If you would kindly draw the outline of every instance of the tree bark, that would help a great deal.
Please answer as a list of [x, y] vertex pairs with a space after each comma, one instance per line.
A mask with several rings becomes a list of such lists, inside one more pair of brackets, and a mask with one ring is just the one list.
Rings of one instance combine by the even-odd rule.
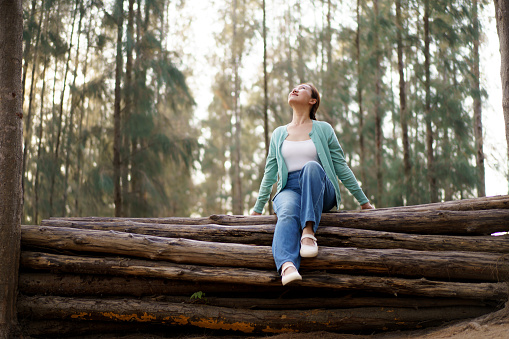
[[39, 221], [39, 196], [40, 172], [41, 162], [40, 162], [43, 145], [42, 146], [43, 134], [44, 108], [45, 97], [46, 83], [45, 75], [49, 58], [45, 56], [44, 64], [42, 73], [41, 77], [43, 81], [41, 92], [40, 109], [40, 118], [38, 134], [37, 157], [36, 161], [37, 165], [35, 174], [33, 191], [34, 197], [33, 208], [34, 212], [33, 217], [33, 223], [38, 225]]
[[[68, 183], [71, 153], [71, 146], [75, 144], [74, 135], [74, 111], [80, 100], [77, 91], [71, 90], [70, 97], [71, 105], [69, 113], [68, 133], [67, 136], [66, 151], [64, 175], [64, 185], [63, 200], [61, 214], [64, 217], [67, 213]], [[75, 8], [80, 12], [78, 24], [76, 50], [75, 61], [74, 63], [75, 67], [73, 73], [73, 79], [71, 89], [76, 88], [76, 81], [78, 74], [78, 70], [80, 50], [80, 46], [82, 27], [82, 23], [85, 10], [82, 3], [80, 1], [79, 7]], [[72, 204], [69, 209], [72, 211]], [[77, 213], [70, 213], [75, 215]]]
[[123, 0], [116, 0], [117, 23], [117, 35], [116, 58], [115, 81], [114, 117], [114, 134], [113, 157], [113, 170], [114, 194], [115, 214], [116, 218], [122, 216], [122, 195], [120, 183], [121, 177], [121, 158], [120, 160], [121, 137], [121, 83], [123, 64], [122, 42], [123, 24]]
[[363, 99], [362, 89], [363, 87], [363, 77], [361, 64], [360, 41], [360, 29], [361, 23], [360, 21], [361, 1], [357, 0], [356, 11], [357, 23], [356, 38], [355, 38], [357, 66], [356, 68], [357, 72], [357, 100], [359, 108], [359, 151], [361, 174], [361, 180], [363, 184], [366, 196], [369, 196], [367, 185], [366, 167], [365, 160], [366, 156], [365, 155], [364, 130], [364, 122]]
[[426, 211], [439, 210], [462, 211], [480, 210], [497, 209], [502, 209], [509, 208], [509, 195], [501, 195], [499, 196], [476, 198], [442, 202], [409, 206], [405, 206], [377, 209], [379, 211], [383, 211], [390, 210], [395, 212], [398, 211]]
[[[164, 260], [179, 263], [234, 267], [273, 269], [275, 267], [270, 247], [220, 243], [139, 235], [126, 233], [31, 226], [22, 226], [22, 245], [63, 250], [124, 255], [155, 260]], [[430, 251], [417, 251], [401, 249], [374, 249], [334, 248], [321, 246], [317, 257], [311, 260], [304, 260], [301, 267], [307, 268], [354, 272], [369, 272], [375, 274], [444, 279], [466, 279], [490, 281], [501, 281], [509, 278], [509, 266], [503, 264], [509, 259], [509, 255], [500, 253], [461, 252], [449, 251], [436, 252]]]
[[60, 97], [59, 110], [59, 116], [58, 120], [57, 133], [55, 138], [54, 159], [54, 168], [51, 174], [50, 183], [50, 196], [49, 200], [50, 210], [50, 215], [53, 215], [54, 211], [54, 206], [53, 202], [55, 185], [57, 174], [61, 172], [59, 164], [60, 160], [60, 141], [63, 128], [63, 112], [64, 98], [67, 86], [67, 76], [69, 72], [72, 48], [72, 42], [74, 34], [74, 30], [76, 17], [78, 11], [79, 1], [76, 0], [76, 4], [72, 20], [70, 36], [68, 40], [69, 42], [69, 46], [67, 54], [66, 65], [63, 77], [63, 82], [62, 89]]
[[343, 332], [362, 331], [374, 331], [419, 328], [424, 324], [431, 325], [453, 320], [479, 316], [494, 311], [493, 307], [448, 307], [419, 309], [401, 308], [359, 308], [347, 309], [278, 311], [266, 310], [247, 310], [201, 305], [176, 304], [168, 302], [156, 302], [133, 299], [112, 299], [70, 298], [50, 296], [21, 297], [19, 304], [20, 314], [24, 317], [30, 317], [34, 319], [73, 319], [99, 321], [132, 322], [146, 322], [173, 325], [188, 325], [211, 329], [237, 331], [248, 333], [272, 333], [310, 331], [339, 331]]
[[[81, 201], [82, 173], [83, 150], [86, 149], [86, 142], [83, 131], [83, 125], [85, 109], [84, 105], [85, 99], [85, 86], [83, 86], [81, 92], [79, 103], [80, 108], [80, 114], [78, 126], [78, 141], [79, 147], [77, 147], [75, 177], [74, 182], [75, 180], [76, 190], [74, 196], [75, 200], [74, 202], [75, 208], [74, 208], [76, 215], [81, 215]], [[87, 79], [88, 73], [89, 57], [89, 53], [91, 46], [91, 37], [92, 23], [89, 19], [86, 29], [86, 35], [87, 47], [86, 47], [84, 64], [82, 74], [83, 78]]]
[[[167, 333], [169, 329], [167, 326], [163, 329], [153, 324], [139, 323], [91, 321], [81, 322], [74, 320], [27, 320], [22, 323], [24, 333], [30, 337], [28, 338], [67, 337], [81, 336], [83, 335], [99, 337], [103, 337], [109, 334], [117, 336], [121, 334], [129, 335], [133, 333], [144, 335], [148, 338], [154, 337], [154, 334]], [[172, 334], [179, 330], [176, 328], [171, 328]], [[185, 329], [182, 331], [187, 334]]]
[[[461, 251], [509, 253], [509, 236], [453, 236], [412, 234], [366, 230], [332, 226], [320, 226], [316, 235], [319, 246], [391, 249], [399, 248], [403, 249], [437, 251]], [[129, 222], [110, 223], [98, 222], [93, 223], [85, 222], [56, 222], [53, 226], [51, 222], [46, 222], [45, 226], [69, 227], [79, 229], [124, 232], [172, 238], [182, 238], [213, 242], [248, 244], [271, 246], [273, 237], [274, 225], [233, 226], [215, 225], [172, 225]]]
[[400, 123], [402, 132], [403, 154], [404, 189], [404, 200], [405, 204], [413, 204], [413, 198], [411, 178], [410, 148], [408, 134], [408, 126], [407, 117], [408, 113], [406, 105], [406, 86], [404, 70], [405, 67], [403, 57], [404, 57], [403, 50], [403, 40], [402, 36], [403, 26], [403, 21], [401, 15], [401, 0], [396, 0], [396, 15], [397, 37], [398, 73], [399, 71], [399, 92], [400, 114]]
[[[355, 212], [351, 213], [323, 213], [320, 226], [337, 227], [415, 234], [454, 235], [487, 235], [497, 232], [503, 232], [508, 231], [509, 209], [494, 209], [492, 210], [462, 211], [449, 211], [443, 210], [419, 212], [400, 212], [376, 210], [364, 213]], [[159, 229], [164, 225], [170, 227], [187, 224], [178, 222], [184, 218], [138, 219], [128, 219], [120, 218], [116, 219], [106, 218], [67, 218], [63, 219], [49, 219], [42, 222], [42, 226], [92, 226], [98, 224], [98, 229], [101, 223], [109, 223], [113, 222], [116, 227], [127, 227], [140, 224], [156, 224], [152, 227]], [[207, 223], [199, 219], [192, 220], [186, 225], [226, 225], [233, 226], [275, 225], [277, 216], [270, 216], [262, 217], [256, 216], [240, 218], [235, 218], [216, 216], [215, 221]], [[173, 225], [168, 223], [174, 221]]]
[[424, 23], [424, 56], [425, 60], [424, 64], [425, 70], [425, 109], [426, 131], [427, 166], [430, 197], [430, 203], [439, 202], [434, 160], [433, 134], [432, 123], [433, 122], [431, 110], [431, 93], [430, 48], [429, 16], [430, 14], [430, 0], [425, 0], [425, 11], [423, 19]]
[[[22, 170], [23, 176], [22, 187], [24, 193], [25, 181], [29, 179], [26, 175], [26, 168], [28, 149], [30, 148], [32, 133], [32, 113], [33, 97], [34, 87], [37, 78], [36, 74], [37, 66], [38, 66], [39, 44], [41, 36], [41, 30], [43, 18], [48, 13], [41, 11], [37, 27], [36, 34], [35, 52], [33, 56], [30, 88], [28, 109], [26, 115], [26, 121], [24, 125], [25, 131], [24, 137], [23, 160]], [[31, 42], [30, 39], [26, 43], [26, 49], [27, 51], [25, 55], [26, 63], [28, 62], [28, 53], [30, 53]], [[24, 67], [22, 84], [23, 92], [24, 97], [24, 92], [26, 73], [26, 67]], [[35, 2], [32, 2], [32, 17], [34, 16]], [[44, 8], [44, 0], [41, 2], [41, 9]], [[32, 33], [29, 33], [30, 36]], [[24, 202], [24, 195], [23, 200]]]
[[479, 37], [480, 33], [480, 28], [478, 14], [478, 0], [473, 0], [472, 4], [473, 10], [473, 26], [474, 31], [473, 48], [473, 79], [474, 113], [474, 130], [476, 149], [477, 184], [478, 197], [483, 197], [486, 195], [485, 188], [485, 171], [484, 162], [483, 139], [482, 108], [480, 81], [480, 66], [479, 47], [480, 41]]
[[242, 192], [241, 167], [240, 165], [241, 159], [241, 137], [240, 88], [240, 75], [239, 73], [240, 63], [242, 56], [242, 49], [243, 39], [242, 34], [238, 34], [238, 30], [237, 13], [243, 11], [238, 9], [237, 0], [233, 0], [232, 13], [233, 36], [232, 39], [232, 56], [233, 78], [233, 89], [232, 93], [233, 111], [234, 122], [232, 127], [232, 140], [233, 144], [231, 145], [232, 173], [232, 208], [233, 214], [242, 215], [244, 207]]
[[22, 49], [23, 15], [22, 1], [0, 1], [0, 163], [0, 288], [0, 339], [9, 339], [15, 337], [16, 323], [16, 303], [20, 247], [20, 228], [23, 205], [22, 175], [22, 135], [23, 131], [22, 122], [23, 113], [22, 104], [22, 65], [23, 53]]
[[[147, 278], [166, 279], [169, 284], [177, 284], [177, 288], [182, 288], [176, 282], [191, 282], [201, 287], [193, 292], [201, 290], [213, 293], [245, 293], [244, 287], [259, 287], [267, 290], [253, 289], [253, 293], [264, 294], [276, 292], [280, 294], [286, 290], [281, 284], [279, 276], [275, 270], [267, 270], [226, 267], [209, 267], [205, 266], [177, 264], [168, 262], [159, 262], [121, 257], [91, 257], [62, 255], [22, 251], [21, 264], [23, 268], [64, 273], [121, 276], [127, 276], [126, 280], [133, 278]], [[506, 300], [508, 295], [508, 288], [506, 283], [500, 282], [493, 283], [489, 282], [457, 282], [391, 277], [361, 276], [310, 271], [309, 266], [302, 271], [304, 279], [293, 284], [297, 290], [305, 289], [308, 296], [318, 291], [359, 291], [377, 293], [395, 296], [410, 296], [483, 300]], [[160, 288], [156, 285], [153, 290], [148, 283], [145, 292], [151, 291], [157, 294], [163, 294], [167, 288]], [[59, 283], [52, 289], [69, 290], [66, 284]], [[97, 289], [107, 292], [111, 287], [102, 287], [105, 283], [99, 283]], [[129, 282], [123, 282], [126, 286], [117, 288], [117, 293], [128, 288]], [[28, 289], [37, 292], [38, 288], [33, 286]], [[94, 288], [94, 281], [89, 288]]]
[[[267, 42], [266, 9], [266, 1], [264, 0], [262, 2], [263, 16], [263, 32], [263, 60], [264, 94], [264, 135], [265, 155], [267, 158], [269, 151], [270, 144], [269, 133], [269, 125], [268, 108], [269, 104], [268, 93], [268, 86], [267, 63]], [[268, 210], [269, 214], [273, 214], [272, 198], [268, 200]], [[263, 166], [261, 170], [263, 176]]]
[[378, 0], [373, 0], [375, 27], [373, 41], [374, 39], [375, 66], [375, 100], [374, 104], [375, 122], [375, 157], [377, 185], [377, 195], [375, 204], [381, 207], [385, 204], [382, 199], [384, 195], [383, 190], [382, 159], [382, 149], [383, 151], [382, 140], [383, 136], [382, 134], [381, 89], [382, 78], [381, 71], [381, 53], [378, 33], [380, 28], [378, 16], [379, 18]]
[[502, 0], [494, 0], [495, 6], [495, 15], [500, 46], [501, 62], [501, 66], [500, 70], [502, 90], [502, 106], [504, 117], [506, 137], [506, 149], [508, 162], [509, 164], [509, 19], [509, 2]]
[[[470, 293], [475, 290], [481, 292], [480, 288], [468, 289], [465, 283], [464, 289], [452, 287], [449, 293], [452, 297], [440, 297], [436, 296], [422, 297], [400, 294], [396, 297], [392, 294], [382, 295], [363, 292], [334, 290], [329, 289], [298, 286], [294, 286], [291, 291], [279, 285], [275, 286], [256, 286], [243, 284], [211, 283], [196, 281], [183, 281], [137, 277], [125, 277], [101, 275], [84, 275], [41, 273], [20, 273], [19, 289], [20, 293], [26, 295], [48, 295], [69, 296], [73, 297], [99, 295], [103, 297], [114, 296], [144, 297], [150, 300], [161, 300], [179, 303], [204, 303], [213, 306], [254, 309], [313, 309], [363, 307], [409, 307], [413, 308], [424, 307], [455, 306], [495, 306], [500, 303], [496, 298], [507, 298], [507, 287], [502, 283], [491, 284], [483, 283], [478, 287], [484, 287], [485, 291], [490, 287], [495, 287], [493, 292], [474, 295]], [[201, 291], [205, 294], [202, 300], [190, 298], [196, 291]], [[451, 295], [455, 292], [461, 290], [464, 296], [467, 292], [470, 299], [463, 299], [458, 295]], [[412, 281], [408, 280], [408, 286]]]
[[[19, 289], [20, 293], [28, 295], [46, 294], [63, 296], [118, 295], [137, 297], [160, 295], [171, 296], [189, 296], [198, 291], [203, 291], [208, 296], [215, 296], [245, 298], [256, 296], [278, 299], [282, 292], [281, 284], [271, 285], [259, 285], [237, 284], [230, 282], [223, 283], [219, 282], [210, 283], [197, 274], [189, 280], [180, 280], [171, 278], [171, 274], [159, 273], [158, 277], [143, 276], [143, 271], [138, 275], [131, 274], [127, 275], [116, 272], [114, 267], [95, 269], [86, 264], [78, 269], [78, 273], [93, 270], [112, 273], [108, 274], [95, 274], [91, 273], [83, 274], [48, 273], [43, 260], [39, 260], [40, 267], [35, 258], [29, 258], [32, 254], [37, 257], [36, 253], [29, 254], [25, 257], [29, 265], [43, 273], [21, 272], [19, 279]], [[49, 269], [58, 272], [64, 272], [71, 269], [72, 265], [63, 263], [57, 256], [57, 262], [53, 262]], [[107, 259], [104, 264], [109, 265], [111, 261]], [[132, 263], [129, 259], [128, 266]], [[200, 266], [194, 267], [199, 270]]]

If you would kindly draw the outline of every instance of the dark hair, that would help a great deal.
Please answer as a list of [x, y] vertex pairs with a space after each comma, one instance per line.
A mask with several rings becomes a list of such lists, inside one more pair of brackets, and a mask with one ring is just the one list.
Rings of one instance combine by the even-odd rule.
[[316, 103], [311, 107], [310, 114], [310, 119], [315, 120], [316, 120], [316, 113], [319, 107], [320, 103], [320, 95], [318, 91], [314, 85], [310, 83], [305, 83], [305, 85], [308, 85], [311, 89], [311, 98], [316, 99]]

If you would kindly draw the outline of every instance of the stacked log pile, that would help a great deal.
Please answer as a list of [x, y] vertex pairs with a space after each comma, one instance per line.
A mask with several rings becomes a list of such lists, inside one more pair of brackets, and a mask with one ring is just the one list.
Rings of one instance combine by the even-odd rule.
[[270, 333], [317, 330], [356, 333], [413, 329], [441, 324], [448, 321], [474, 317], [500, 309], [508, 298], [509, 258], [509, 235], [491, 236], [492, 233], [509, 231], [509, 195], [443, 203], [355, 212], [324, 213], [317, 236], [320, 247], [317, 258], [302, 259], [302, 281], [283, 287], [273, 261], [270, 247], [276, 216], [237, 216], [215, 215], [205, 218], [53, 218], [43, 221], [40, 226], [22, 226], [22, 248], [20, 281], [19, 316], [32, 336], [112, 330], [146, 331], [187, 326], [250, 333]]

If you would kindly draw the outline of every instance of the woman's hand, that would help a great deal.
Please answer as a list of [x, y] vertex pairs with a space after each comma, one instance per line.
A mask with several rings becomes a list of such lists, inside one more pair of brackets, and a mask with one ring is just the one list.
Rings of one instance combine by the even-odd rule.
[[261, 215], [262, 214], [254, 211], [250, 214], [253, 216]]
[[361, 204], [361, 208], [362, 210], [369, 209], [374, 209], [374, 207], [369, 203], [371, 202], [368, 202], [366, 203], [362, 205]]

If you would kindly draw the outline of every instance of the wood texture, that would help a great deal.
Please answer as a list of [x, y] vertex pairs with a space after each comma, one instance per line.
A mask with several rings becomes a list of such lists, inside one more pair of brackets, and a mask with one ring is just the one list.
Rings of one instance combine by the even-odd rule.
[[[453, 236], [412, 234], [366, 230], [340, 227], [320, 226], [316, 235], [320, 246], [337, 247], [346, 247], [392, 249], [398, 248], [405, 249], [435, 251], [464, 251], [509, 253], [509, 236]], [[54, 227], [66, 227], [82, 229], [123, 232], [174, 238], [182, 238], [205, 241], [260, 245], [271, 246], [272, 240], [275, 225], [228, 226], [212, 224], [208, 225], [180, 225], [145, 223], [140, 223], [132, 221], [113, 222], [67, 221], [47, 220], [44, 225]]]
[[[499, 290], [500, 294], [496, 296], [492, 294], [489, 299], [472, 299], [475, 295], [469, 294], [470, 299], [462, 299], [456, 294], [453, 298], [433, 297], [422, 297], [388, 294], [384, 295], [379, 293], [370, 294], [362, 291], [356, 292], [352, 290], [339, 291], [323, 288], [313, 288], [309, 286], [295, 286], [290, 290], [279, 285], [275, 286], [264, 286], [260, 288], [250, 285], [237, 285], [225, 283], [208, 284], [197, 281], [180, 281], [164, 279], [155, 279], [139, 277], [128, 277], [96, 275], [54, 274], [48, 273], [21, 273], [19, 291], [24, 295], [52, 295], [78, 297], [83, 296], [99, 296], [104, 297], [111, 296], [140, 297], [147, 300], [164, 301], [175, 303], [205, 304], [213, 306], [254, 309], [294, 309], [337, 308], [366, 307], [409, 307], [413, 308], [426, 307], [455, 306], [498, 306], [498, 298], [506, 294], [504, 285], [490, 286]], [[197, 292], [203, 292], [203, 298], [191, 298]], [[480, 285], [489, 289], [489, 284]], [[471, 292], [477, 288], [471, 288]]]
[[146, 322], [173, 325], [184, 325], [221, 330], [240, 331], [246, 333], [271, 333], [313, 331], [324, 331], [359, 332], [421, 328], [423, 323], [438, 324], [453, 320], [479, 316], [495, 310], [491, 307], [447, 307], [415, 309], [382, 307], [317, 310], [258, 310], [236, 309], [203, 305], [178, 304], [166, 302], [143, 301], [138, 299], [70, 298], [51, 296], [22, 296], [17, 304], [21, 316], [34, 319], [66, 319], [101, 321], [130, 322]]
[[[353, 212], [323, 213], [320, 225], [370, 230], [404, 233], [420, 234], [467, 235], [487, 235], [497, 232], [509, 231], [509, 209], [470, 210], [456, 211], [440, 210], [422, 211], [381, 209], [365, 212]], [[42, 225], [61, 226], [68, 226], [70, 222], [80, 223], [78, 222], [99, 223], [114, 222], [118, 225], [124, 225], [129, 226], [135, 223], [182, 225], [234, 225], [238, 226], [247, 225], [275, 225], [277, 216], [229, 216], [223, 215], [207, 218], [181, 218], [137, 219], [115, 218], [73, 218], [51, 219], [43, 221]]]
[[[33, 333], [99, 333], [98, 329], [109, 330], [104, 324], [113, 324], [115, 329], [148, 333], [193, 327], [246, 333], [314, 331], [318, 330], [359, 333], [376, 331], [412, 329], [480, 315], [498, 309], [509, 298], [509, 236], [484, 236], [509, 229], [509, 196], [494, 197], [378, 210], [324, 213], [318, 233], [319, 253], [317, 258], [303, 258], [300, 270], [303, 280], [284, 287], [276, 270], [270, 248], [277, 216], [245, 216], [215, 215], [205, 218], [53, 218], [43, 221], [43, 226], [22, 226], [22, 241], [19, 316], [22, 320], [31, 319], [25, 327]], [[196, 292], [206, 293], [200, 298], [190, 298]], [[49, 328], [44, 322], [56, 324]]]
[[[27, 268], [61, 273], [98, 274], [117, 276], [126, 276], [160, 278], [174, 280], [198, 282], [255, 285], [267, 287], [278, 287], [281, 292], [286, 290], [281, 284], [279, 275], [273, 270], [258, 270], [242, 268], [222, 267], [212, 267], [192, 265], [186, 265], [125, 258], [86, 257], [30, 252], [24, 251], [21, 258], [22, 267]], [[508, 295], [508, 288], [506, 283], [470, 283], [439, 281], [424, 279], [412, 279], [385, 277], [361, 276], [315, 272], [303, 273], [303, 280], [293, 285], [309, 288], [339, 290], [368, 291], [390, 295], [407, 295], [437, 297], [448, 297], [464, 299], [497, 300], [506, 299]]]
[[[22, 226], [22, 245], [63, 250], [114, 254], [144, 258], [154, 260], [163, 260], [180, 263], [216, 266], [275, 269], [270, 247], [208, 242], [184, 239], [167, 238], [119, 232], [112, 232], [41, 226]], [[504, 281], [509, 278], [509, 255], [501, 253], [415, 251], [403, 249], [368, 249], [320, 247], [318, 257], [303, 260], [301, 266], [305, 269], [363, 272], [391, 276], [423, 277], [450, 280]]]

